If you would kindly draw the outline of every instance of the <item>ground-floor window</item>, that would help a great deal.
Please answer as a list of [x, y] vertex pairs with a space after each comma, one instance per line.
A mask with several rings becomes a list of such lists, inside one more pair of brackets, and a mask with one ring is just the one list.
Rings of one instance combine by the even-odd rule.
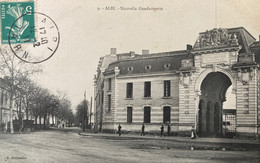
[[133, 108], [131, 107], [127, 107], [127, 123], [132, 123], [132, 116]]
[[169, 106], [165, 106], [164, 108], [163, 106], [163, 123], [170, 123], [170, 107]]
[[144, 107], [144, 123], [150, 123], [151, 115], [151, 108], [149, 107]]
[[108, 111], [111, 111], [111, 95], [106, 96], [108, 97]]

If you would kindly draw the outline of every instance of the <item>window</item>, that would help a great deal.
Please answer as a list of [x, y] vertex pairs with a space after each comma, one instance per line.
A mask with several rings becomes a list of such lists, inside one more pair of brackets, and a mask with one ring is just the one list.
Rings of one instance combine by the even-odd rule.
[[112, 81], [110, 77], [108, 80], [108, 90], [111, 91], [112, 85]]
[[4, 99], [4, 91], [2, 89], [1, 96], [1, 105], [3, 105]]
[[111, 111], [111, 95], [108, 95], [108, 111]]
[[102, 88], [101, 97], [101, 102], [103, 105], [104, 101], [104, 92]]
[[164, 97], [170, 97], [171, 95], [171, 85], [170, 80], [166, 80], [168, 81], [164, 81]]
[[165, 106], [163, 109], [163, 123], [170, 123], [170, 107], [169, 106]]
[[131, 66], [127, 68], [128, 72], [132, 72], [133, 71], [133, 67]]
[[8, 95], [6, 91], [5, 93], [5, 105], [7, 105], [8, 101]]
[[133, 108], [131, 107], [127, 107], [127, 123], [132, 123], [132, 114]]
[[127, 89], [126, 87], [127, 91], [126, 98], [133, 98], [133, 83], [127, 83]]
[[145, 65], [145, 70], [150, 70], [151, 69], [151, 65], [147, 65], [146, 67]]
[[151, 82], [145, 82], [144, 85], [144, 97], [151, 97]]
[[169, 64], [164, 64], [164, 68], [167, 70], [171, 68], [171, 64], [167, 63]]
[[150, 107], [144, 107], [144, 123], [150, 123], [151, 109]]

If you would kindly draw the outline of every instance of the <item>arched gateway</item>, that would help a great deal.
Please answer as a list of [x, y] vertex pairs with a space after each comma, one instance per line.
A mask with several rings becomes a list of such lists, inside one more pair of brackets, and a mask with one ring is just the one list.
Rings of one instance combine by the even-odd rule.
[[[255, 56], [250, 46], [254, 42], [254, 38], [243, 28], [236, 28], [232, 29], [215, 29], [201, 33], [192, 50], [193, 59], [187, 60], [183, 60], [182, 63], [191, 62], [190, 66], [183, 64], [180, 69], [179, 104], [180, 111], [179, 118], [179, 133], [185, 133], [194, 126], [201, 136], [226, 136], [226, 131], [227, 127], [223, 128], [223, 124], [228, 124], [233, 123], [236, 136], [248, 136], [257, 137], [259, 133], [259, 116], [258, 118], [259, 107], [257, 103], [259, 91], [259, 66], [255, 60], [259, 60], [259, 56]], [[226, 92], [229, 87], [232, 87], [232, 92], [236, 97], [235, 102], [237, 107], [231, 111], [227, 108], [223, 108], [223, 104], [226, 100]], [[232, 113], [235, 120], [224, 123], [223, 115], [227, 112]]]
[[198, 133], [201, 136], [222, 136], [222, 126], [223, 122], [222, 118], [223, 106], [223, 102], [225, 102], [226, 98], [226, 93], [227, 89], [231, 86], [232, 83], [228, 76], [221, 72], [210, 72], [204, 79], [201, 83], [200, 88], [200, 90], [201, 94], [199, 98], [198, 115], [198, 119], [197, 123]]

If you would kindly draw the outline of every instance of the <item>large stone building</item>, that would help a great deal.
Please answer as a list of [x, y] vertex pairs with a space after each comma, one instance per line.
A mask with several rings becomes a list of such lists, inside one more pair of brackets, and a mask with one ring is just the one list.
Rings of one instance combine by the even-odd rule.
[[223, 108], [223, 103], [225, 102], [227, 89], [231, 88], [236, 98], [234, 100], [236, 108], [232, 111], [226, 111], [225, 113], [232, 113], [236, 120], [228, 121], [233, 123], [236, 136], [248, 136], [257, 137], [260, 132], [259, 129], [260, 118], [259, 114], [260, 106], [260, 92], [259, 83], [260, 73], [259, 69], [260, 57], [260, 43], [245, 29], [241, 27], [239, 28], [223, 29], [215, 29], [201, 33], [193, 47], [188, 44], [186, 50], [149, 54], [149, 51], [145, 50], [139, 55], [133, 52], [121, 54], [116, 54], [116, 49], [111, 49], [111, 54], [101, 58], [95, 77], [95, 129], [101, 131], [116, 131], [120, 123], [124, 132], [140, 132], [143, 122], [146, 127], [146, 131], [152, 133], [159, 133], [161, 125], [171, 125], [171, 135], [188, 135], [193, 126], [198, 132], [200, 136], [225, 136], [224, 124], [224, 110], [230, 108]]

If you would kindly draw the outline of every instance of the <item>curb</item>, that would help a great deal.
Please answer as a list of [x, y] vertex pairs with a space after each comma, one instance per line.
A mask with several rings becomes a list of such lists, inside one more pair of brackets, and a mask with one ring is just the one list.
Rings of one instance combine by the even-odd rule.
[[185, 145], [185, 149], [194, 150], [219, 150], [226, 151], [224, 150], [231, 151], [237, 151], [256, 150], [260, 150], [260, 142], [254, 141], [256, 142], [242, 142], [244, 141], [239, 142], [239, 139], [235, 139], [238, 141], [227, 142], [221, 141], [216, 142], [208, 140], [208, 141], [200, 139], [201, 138], [193, 139], [192, 139], [188, 137], [177, 137], [151, 137], [147, 136], [145, 137], [139, 136], [141, 137], [131, 135], [123, 136], [104, 134], [84, 133], [80, 132], [79, 135], [88, 137], [105, 138], [117, 140], [136, 140], [140, 139], [147, 140], [153, 140], [168, 141], [172, 141], [177, 143], [182, 144], [182, 149]]

